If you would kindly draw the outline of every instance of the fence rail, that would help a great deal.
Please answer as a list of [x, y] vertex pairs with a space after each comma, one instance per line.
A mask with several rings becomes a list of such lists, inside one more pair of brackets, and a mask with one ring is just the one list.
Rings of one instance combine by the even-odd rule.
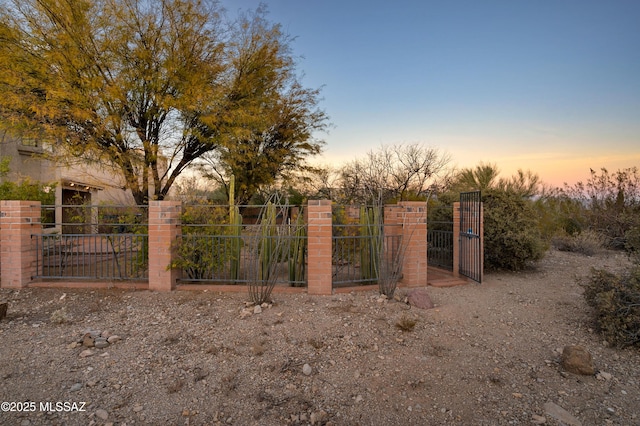
[[148, 236], [141, 234], [119, 234], [97, 234], [93, 235], [81, 234], [42, 234], [32, 235], [36, 240], [36, 275], [32, 278], [55, 279], [97, 279], [120, 280], [142, 280], [148, 278]]
[[427, 230], [427, 241], [428, 247], [427, 251], [428, 263], [429, 265], [449, 270], [453, 270], [453, 231], [431, 230]]
[[[270, 269], [270, 273], [275, 273], [275, 283], [298, 287], [306, 286], [306, 275], [293, 272], [299, 265], [292, 265], [294, 247], [301, 247], [304, 254], [307, 240], [305, 235], [296, 235], [297, 226], [282, 224], [277, 226], [277, 235], [267, 236], [259, 235], [259, 225], [247, 225], [241, 226], [224, 224], [220, 225], [198, 225], [183, 225], [183, 233], [176, 245], [177, 259], [176, 264], [182, 271], [182, 283], [230, 284], [267, 283], [265, 259], [265, 247], [273, 247], [277, 265]], [[234, 229], [238, 229], [241, 233], [234, 235]]]
[[[376, 226], [378, 232], [383, 232], [382, 247], [379, 247], [381, 241], [370, 233], [361, 233], [363, 225], [334, 225], [332, 240], [332, 281], [334, 287], [356, 284], [361, 285], [378, 284], [378, 273], [381, 267], [378, 262], [390, 262], [397, 257], [397, 253], [401, 250], [402, 235], [390, 233], [397, 226]], [[390, 235], [384, 235], [386, 229]]]

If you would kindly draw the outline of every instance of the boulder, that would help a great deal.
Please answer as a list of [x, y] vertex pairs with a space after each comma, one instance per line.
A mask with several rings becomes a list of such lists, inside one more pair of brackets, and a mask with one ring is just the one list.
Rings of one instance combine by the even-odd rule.
[[407, 303], [412, 306], [422, 309], [432, 309], [434, 306], [426, 289], [418, 288], [410, 291], [407, 295]]
[[593, 363], [591, 354], [582, 346], [570, 345], [564, 347], [561, 358], [561, 366], [567, 371], [575, 374], [586, 375], [595, 375], [595, 369]]

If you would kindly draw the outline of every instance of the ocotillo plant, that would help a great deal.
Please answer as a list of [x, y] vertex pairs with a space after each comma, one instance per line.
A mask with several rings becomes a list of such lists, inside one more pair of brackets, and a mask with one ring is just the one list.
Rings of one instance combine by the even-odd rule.
[[[402, 276], [405, 254], [409, 243], [413, 235], [415, 226], [404, 223], [403, 217], [403, 235], [384, 235], [385, 228], [381, 225], [380, 228], [380, 248], [377, 274], [378, 280], [379, 292], [389, 298], [393, 298], [398, 282]], [[410, 231], [407, 236], [407, 229]]]
[[[276, 201], [267, 203], [260, 216], [259, 229], [254, 234], [251, 246], [254, 252], [253, 263], [249, 269], [249, 292], [251, 303], [260, 304], [270, 300], [271, 293], [278, 279], [279, 266], [283, 256], [290, 253], [290, 237], [286, 231], [278, 229], [276, 222], [278, 214], [276, 207], [277, 197], [271, 197]], [[283, 207], [279, 213], [285, 218], [285, 208]]]

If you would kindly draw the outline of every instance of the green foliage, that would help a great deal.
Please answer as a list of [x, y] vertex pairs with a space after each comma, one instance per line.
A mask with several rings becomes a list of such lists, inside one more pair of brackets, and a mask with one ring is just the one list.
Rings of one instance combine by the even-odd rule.
[[291, 39], [283, 34], [280, 25], [268, 22], [264, 6], [231, 22], [219, 2], [192, 0], [139, 1], [120, 0], [108, 1], [7, 0], [0, 5], [0, 124], [14, 128], [42, 130], [62, 147], [55, 153], [115, 165], [138, 204], [147, 204], [150, 199], [164, 199], [178, 177], [206, 153], [217, 151], [222, 155], [226, 171], [236, 172], [239, 195], [251, 190], [257, 179], [273, 179], [274, 170], [296, 167], [303, 158], [320, 152], [321, 145], [312, 135], [325, 127], [326, 115], [318, 108], [319, 90], [303, 88], [296, 73], [296, 62], [290, 51]]
[[455, 192], [478, 191], [484, 192], [493, 189], [516, 194], [525, 198], [530, 198], [538, 193], [540, 185], [540, 179], [538, 175], [528, 170], [526, 171], [519, 169], [516, 174], [508, 178], [499, 178], [500, 171], [496, 164], [490, 164], [480, 163], [478, 166], [461, 170], [454, 178], [451, 187]]
[[232, 227], [227, 226], [227, 209], [210, 205], [193, 205], [185, 207], [182, 217], [182, 238], [175, 248], [176, 255], [170, 267], [182, 269], [188, 279], [205, 279], [210, 278], [217, 272], [223, 269], [229, 260], [233, 258], [235, 252], [229, 243], [229, 239], [223, 238], [227, 233], [232, 232]]
[[590, 276], [581, 283], [584, 289], [584, 296], [587, 303], [593, 308], [596, 322], [602, 334], [609, 343], [622, 347], [629, 346], [640, 346], [640, 266], [636, 266], [620, 274], [616, 274], [600, 269], [593, 269]]
[[484, 238], [485, 266], [488, 269], [522, 270], [543, 257], [546, 248], [537, 224], [536, 215], [531, 202], [515, 193], [498, 190], [491, 190], [483, 194], [484, 212]]
[[[2, 158], [0, 161], [0, 200], [15, 200], [40, 201], [42, 206], [52, 206], [55, 202], [55, 193], [56, 183], [54, 182], [45, 184], [40, 182], [32, 182], [28, 177], [18, 182], [8, 181], [6, 177], [10, 171], [9, 166], [9, 158]], [[52, 224], [55, 220], [54, 214], [53, 210], [47, 210], [43, 209], [41, 220], [43, 224]]]
[[50, 184], [44, 185], [40, 183], [31, 182], [28, 178], [18, 183], [7, 181], [0, 183], [0, 199], [5, 200], [23, 200], [40, 201], [44, 205], [53, 205], [55, 202], [55, 184]]
[[53, 205], [55, 202], [55, 183], [44, 184], [40, 182], [32, 182], [28, 177], [18, 182], [8, 181], [6, 177], [10, 171], [9, 166], [9, 158], [2, 158], [0, 161], [0, 177], [2, 181], [0, 184], [0, 200], [19, 200], [40, 201], [42, 205]]

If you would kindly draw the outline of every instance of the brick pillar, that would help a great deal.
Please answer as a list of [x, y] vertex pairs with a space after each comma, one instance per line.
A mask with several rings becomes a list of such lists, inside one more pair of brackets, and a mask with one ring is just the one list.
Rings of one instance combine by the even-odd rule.
[[404, 208], [402, 206], [395, 204], [397, 205], [384, 205], [384, 229], [385, 235], [398, 235], [402, 234], [402, 229]]
[[332, 208], [330, 200], [309, 200], [306, 211], [307, 219], [307, 247], [308, 251], [307, 260], [307, 290], [308, 294], [321, 295], [332, 295]]
[[403, 209], [402, 216], [402, 224], [403, 244], [405, 247], [402, 282], [405, 287], [421, 287], [427, 285], [427, 208], [425, 202], [411, 202], [405, 201], [398, 204]]
[[182, 204], [178, 201], [150, 201], [149, 208], [148, 232], [149, 236], [149, 289], [157, 291], [170, 291], [174, 289], [181, 272], [179, 269], [169, 269], [166, 267], [171, 264], [175, 250], [174, 244], [176, 244], [181, 233], [181, 222]]
[[37, 240], [31, 237], [32, 234], [38, 234], [42, 233], [41, 218], [41, 203], [37, 201], [16, 201], [2, 200], [0, 204], [0, 221], [1, 259], [0, 264], [2, 288], [23, 288], [31, 281], [36, 272]]
[[460, 253], [460, 203], [456, 201], [453, 205], [453, 263], [452, 261], [453, 275], [455, 277], [459, 277]]

